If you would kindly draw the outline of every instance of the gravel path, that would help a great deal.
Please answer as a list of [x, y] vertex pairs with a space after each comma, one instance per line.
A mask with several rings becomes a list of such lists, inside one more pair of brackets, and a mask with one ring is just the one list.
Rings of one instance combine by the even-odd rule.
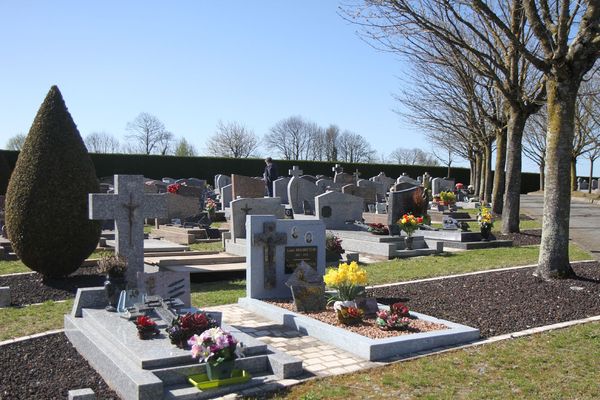
[[397, 301], [405, 302], [410, 309], [425, 314], [479, 328], [483, 337], [487, 337], [519, 331], [524, 329], [600, 315], [600, 263], [581, 263], [572, 265], [579, 278], [546, 282], [534, 277], [531, 268], [481, 274], [373, 289], [369, 291], [383, 304], [391, 304]]
[[95, 371], [70, 343], [63, 333], [59, 333], [0, 346], [0, 353], [0, 400], [45, 400], [66, 399], [69, 390], [91, 387], [98, 399], [119, 399], [116, 393], [112, 391]]
[[37, 273], [6, 276], [0, 276], [0, 286], [9, 286], [11, 293], [11, 305], [24, 305], [28, 304], [39, 303], [50, 300], [63, 300], [75, 297], [78, 288], [99, 286], [103, 286], [106, 277], [98, 272], [98, 267], [82, 267], [68, 277], [63, 279], [54, 279], [44, 282], [41, 275]]

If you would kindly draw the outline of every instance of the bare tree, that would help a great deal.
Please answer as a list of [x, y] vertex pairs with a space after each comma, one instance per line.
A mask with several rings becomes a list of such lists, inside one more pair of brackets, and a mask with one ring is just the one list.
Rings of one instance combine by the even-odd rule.
[[197, 153], [195, 147], [184, 138], [181, 138], [177, 143], [175, 146], [174, 154], [175, 156], [186, 157], [193, 157], [197, 156]]
[[271, 129], [269, 133], [265, 135], [264, 140], [265, 144], [271, 148], [277, 150], [280, 157], [286, 160], [298, 160], [305, 159], [307, 154], [310, 150], [310, 146], [313, 133], [311, 123], [306, 121], [301, 116], [293, 116], [277, 122]]
[[208, 139], [207, 152], [210, 155], [219, 157], [242, 158], [254, 157], [259, 145], [259, 139], [253, 131], [242, 124], [237, 122], [226, 122], [218, 121], [216, 133]]
[[340, 130], [338, 126], [331, 124], [325, 131], [325, 149], [326, 161], [337, 161], [338, 149], [338, 139], [340, 134]]
[[120, 144], [119, 140], [115, 137], [105, 132], [93, 132], [85, 137], [84, 142], [89, 152], [96, 153], [118, 153], [120, 150]]
[[338, 143], [338, 160], [341, 161], [352, 163], [364, 162], [365, 163], [373, 161], [376, 153], [366, 139], [360, 135], [349, 131], [345, 131], [339, 136]]
[[538, 166], [540, 177], [540, 190], [544, 189], [545, 164], [546, 142], [546, 131], [547, 111], [545, 107], [539, 112], [528, 119], [523, 139], [523, 154]]
[[539, 73], [530, 67], [528, 59], [517, 50], [536, 46], [530, 42], [532, 35], [525, 21], [521, 0], [496, 0], [489, 6], [478, 0], [466, 3], [456, 0], [364, 0], [364, 6], [348, 10], [347, 15], [349, 19], [358, 19], [364, 28], [363, 32], [371, 41], [392, 51], [408, 55], [413, 61], [422, 62], [437, 45], [451, 48], [452, 52], [465, 61], [480, 74], [492, 80], [495, 89], [502, 93], [509, 116], [507, 124], [507, 155], [502, 232], [507, 233], [519, 232], [519, 217], [522, 157], [521, 145], [523, 130], [527, 117], [538, 110], [545, 95], [543, 88], [539, 83]]
[[418, 148], [411, 148], [413, 149], [399, 147], [391, 152], [389, 156], [390, 161], [392, 161], [398, 164], [409, 165], [436, 166], [440, 164], [435, 157]]
[[6, 148], [8, 150], [13, 150], [20, 151], [24, 143], [26, 138], [25, 134], [20, 133], [12, 137], [7, 141]]
[[126, 138], [133, 143], [129, 143], [128, 150], [130, 152], [146, 154], [167, 154], [172, 144], [173, 138], [173, 134], [167, 131], [163, 123], [156, 117], [147, 113], [141, 113], [131, 122], [127, 123], [126, 129], [129, 133]]

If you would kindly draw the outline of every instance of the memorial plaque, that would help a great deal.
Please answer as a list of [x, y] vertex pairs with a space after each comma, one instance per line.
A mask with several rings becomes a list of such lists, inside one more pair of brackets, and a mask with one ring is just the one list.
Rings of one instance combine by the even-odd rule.
[[297, 246], [295, 247], [285, 247], [285, 274], [289, 274], [293, 273], [296, 267], [303, 261], [311, 267], [316, 270], [317, 268], [317, 246]]

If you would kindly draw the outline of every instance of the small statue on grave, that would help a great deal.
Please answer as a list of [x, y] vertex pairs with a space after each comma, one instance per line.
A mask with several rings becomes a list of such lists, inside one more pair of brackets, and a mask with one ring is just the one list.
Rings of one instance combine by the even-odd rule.
[[291, 276], [285, 284], [291, 289], [294, 302], [294, 307], [295, 311], [308, 312], [315, 312], [324, 310], [326, 305], [325, 292], [325, 285], [322, 276], [313, 268], [303, 261], [297, 267]]

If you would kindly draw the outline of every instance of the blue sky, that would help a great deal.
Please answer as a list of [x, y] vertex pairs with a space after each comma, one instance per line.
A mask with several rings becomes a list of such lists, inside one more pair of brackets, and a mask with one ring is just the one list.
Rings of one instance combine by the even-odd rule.
[[[206, 139], [213, 134], [218, 121], [240, 121], [261, 136], [278, 120], [294, 115], [300, 115], [325, 127], [331, 123], [363, 135], [378, 152], [387, 155], [397, 147], [420, 147], [427, 151], [431, 148], [416, 128], [412, 127], [393, 111], [401, 106], [392, 98], [400, 89], [406, 67], [395, 55], [373, 49], [356, 35], [356, 28], [337, 15], [339, 2], [333, 0], [289, 1], [94, 1], [51, 1], [3, 0], [0, 4], [0, 34], [2, 38], [0, 70], [3, 85], [0, 94], [0, 146], [17, 133], [27, 133], [38, 108], [51, 85], [58, 84], [82, 136], [95, 131], [105, 131], [124, 141], [125, 125], [143, 111], [155, 115], [178, 137], [185, 137], [202, 153]], [[525, 159], [524, 170], [536, 171], [535, 166]]]

